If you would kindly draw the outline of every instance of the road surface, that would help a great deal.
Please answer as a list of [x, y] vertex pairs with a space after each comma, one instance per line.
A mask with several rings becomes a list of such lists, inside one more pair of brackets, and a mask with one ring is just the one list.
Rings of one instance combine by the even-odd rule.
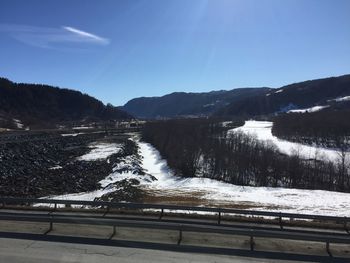
[[[96, 263], [116, 262], [137, 263], [145, 263], [170, 262], [179, 263], [184, 262], [188, 263], [219, 262], [225, 263], [240, 262], [281, 262], [281, 260], [259, 259], [221, 255], [214, 255], [191, 253], [185, 253], [134, 248], [114, 247], [92, 245], [50, 242], [15, 239], [0, 238], [0, 262], [13, 263], [69, 263], [73, 262]], [[292, 261], [282, 261], [287, 263]]]

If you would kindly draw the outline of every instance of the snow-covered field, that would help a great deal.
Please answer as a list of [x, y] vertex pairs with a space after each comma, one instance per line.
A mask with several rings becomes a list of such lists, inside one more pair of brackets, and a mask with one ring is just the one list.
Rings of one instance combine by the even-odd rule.
[[199, 198], [203, 200], [203, 205], [209, 204], [215, 204], [235, 207], [236, 206], [251, 206], [251, 209], [277, 211], [308, 213], [329, 215], [330, 213], [342, 216], [350, 216], [350, 194], [317, 190], [305, 190], [267, 187], [258, 187], [238, 186], [206, 178], [183, 178], [175, 177], [168, 168], [165, 160], [161, 159], [157, 150], [149, 144], [141, 142], [139, 143], [142, 156], [144, 155], [143, 166], [147, 171], [158, 179], [158, 180], [146, 185], [147, 187], [156, 189], [161, 195], [161, 191], [164, 190], [169, 193], [201, 194]]
[[246, 122], [243, 126], [230, 130], [232, 132], [238, 131], [242, 132], [256, 136], [257, 139], [262, 140], [269, 141], [275, 144], [279, 149], [283, 153], [288, 154], [299, 153], [299, 155], [307, 159], [312, 159], [316, 157], [318, 159], [323, 159], [333, 161], [339, 160], [339, 152], [334, 149], [328, 149], [321, 147], [306, 145], [298, 143], [291, 142], [277, 138], [278, 137], [273, 136], [271, 131], [273, 123], [265, 121], [257, 121], [251, 120]]
[[[118, 171], [120, 167], [116, 167], [115, 171], [99, 183], [105, 188], [91, 192], [50, 197], [55, 199], [74, 200], [91, 200], [104, 194], [115, 191], [114, 187], [109, 187], [110, 183], [116, 182], [128, 178], [134, 178], [140, 181], [140, 185], [147, 193], [151, 194], [158, 200], [167, 200], [171, 199], [173, 202], [177, 200], [183, 204], [185, 199], [189, 201], [185, 204], [194, 204], [204, 206], [236, 207], [257, 210], [263, 210], [327, 215], [350, 216], [350, 194], [335, 192], [316, 190], [307, 190], [264, 187], [258, 187], [238, 186], [205, 178], [182, 178], [174, 176], [172, 172], [168, 167], [166, 161], [161, 158], [158, 151], [150, 144], [138, 141], [135, 137], [140, 149], [140, 154], [143, 158], [140, 164], [144, 170], [158, 180], [152, 181], [149, 176], [140, 176], [129, 171], [122, 173]], [[130, 166], [132, 161], [136, 161], [132, 158], [126, 158], [119, 166]], [[262, 128], [263, 123], [259, 123], [255, 129], [260, 129], [266, 132], [269, 123], [265, 123]], [[250, 122], [248, 126], [252, 126], [254, 122]]]

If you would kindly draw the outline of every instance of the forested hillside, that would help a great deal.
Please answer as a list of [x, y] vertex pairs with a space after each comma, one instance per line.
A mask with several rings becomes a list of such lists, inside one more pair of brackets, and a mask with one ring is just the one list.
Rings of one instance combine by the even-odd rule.
[[318, 105], [323, 105], [327, 104], [329, 100], [350, 95], [350, 75], [344, 75], [344, 76], [313, 80], [293, 84], [282, 87], [266, 94], [262, 94], [246, 98], [233, 103], [219, 110], [215, 115], [220, 116], [225, 116], [242, 115], [247, 117], [251, 117], [261, 115], [269, 115], [289, 111], [287, 110], [306, 108]]
[[176, 92], [160, 97], [145, 97], [132, 99], [123, 106], [123, 109], [133, 115], [140, 118], [147, 118], [149, 119], [162, 118], [208, 116], [212, 114], [219, 109], [231, 103], [234, 103], [248, 97], [255, 96], [268, 93], [271, 89], [267, 88], [242, 88], [228, 91], [216, 91], [200, 93], [194, 93]]
[[86, 94], [82, 94], [81, 92], [67, 89], [62, 89], [55, 87], [45, 85], [16, 83], [10, 81], [4, 78], [0, 78], [0, 128], [16, 128], [29, 126], [32, 127], [51, 127], [59, 123], [73, 121], [77, 122], [118, 120], [132, 118], [129, 114], [111, 105], [105, 105], [100, 101]]
[[350, 75], [312, 80], [291, 84], [277, 89], [265, 88], [243, 88], [226, 91], [215, 91], [204, 93], [192, 93], [176, 92], [160, 97], [144, 97], [132, 99], [123, 106], [123, 109], [136, 117], [149, 119], [183, 117], [213, 116], [230, 118], [239, 116], [247, 118], [261, 116], [269, 116], [295, 109], [307, 108], [319, 105], [325, 105], [331, 100], [340, 97], [350, 96]]

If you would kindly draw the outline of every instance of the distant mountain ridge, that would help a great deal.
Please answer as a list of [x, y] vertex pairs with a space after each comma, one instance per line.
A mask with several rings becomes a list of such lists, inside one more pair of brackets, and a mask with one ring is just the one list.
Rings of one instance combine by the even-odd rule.
[[348, 96], [350, 95], [350, 75], [342, 75], [344, 76], [326, 78], [306, 81], [292, 84], [276, 89], [266, 94], [262, 94], [246, 98], [222, 108], [214, 114], [217, 116], [228, 116], [237, 115], [249, 117], [260, 115], [268, 115], [283, 112], [289, 111], [287, 110], [308, 108], [320, 105], [327, 105], [329, 100], [333, 100], [337, 98]]
[[265, 88], [240, 88], [228, 91], [223, 90], [199, 93], [194, 93], [176, 92], [160, 97], [144, 97], [132, 99], [123, 106], [122, 109], [139, 118], [163, 118], [186, 117], [205, 116], [209, 116], [218, 110], [234, 102], [250, 97], [268, 93], [272, 89], [264, 87]]
[[201, 117], [212, 116], [229, 118], [234, 117], [248, 118], [260, 116], [271, 116], [291, 110], [311, 108], [317, 106], [326, 106], [326, 109], [342, 110], [350, 108], [350, 102], [348, 96], [350, 96], [350, 74], [341, 76], [319, 79], [290, 84], [277, 89], [264, 87], [260, 88], [240, 88], [227, 91], [223, 90], [199, 93], [176, 92], [160, 97], [144, 97], [132, 99], [121, 107], [115, 107], [111, 105], [105, 105], [100, 101], [86, 94], [72, 90], [59, 88], [46, 85], [17, 83], [4, 78], [0, 78], [0, 128], [16, 128], [23, 129], [27, 127], [54, 127], [61, 123], [73, 122], [78, 123], [118, 120], [129, 119], [133, 116], [147, 119], [188, 117]]
[[287, 85], [277, 89], [267, 88], [240, 88], [227, 91], [215, 91], [203, 93], [191, 93], [177, 92], [159, 97], [144, 97], [132, 99], [125, 104], [122, 109], [137, 117], [153, 119], [158, 118], [190, 117], [203, 116], [231, 117], [238, 116], [246, 118], [260, 116], [272, 115], [290, 110], [311, 107], [319, 105], [324, 105], [330, 100], [350, 95], [350, 75], [342, 75], [344, 76], [326, 78], [306, 81]]
[[52, 127], [58, 124], [68, 122], [73, 122], [80, 123], [92, 121], [103, 121], [127, 119], [133, 118], [132, 116], [118, 108], [111, 105], [105, 105], [100, 101], [88, 95], [77, 91], [44, 85], [34, 84], [15, 83], [5, 78], [0, 78], [0, 128], [15, 128], [36, 127]]

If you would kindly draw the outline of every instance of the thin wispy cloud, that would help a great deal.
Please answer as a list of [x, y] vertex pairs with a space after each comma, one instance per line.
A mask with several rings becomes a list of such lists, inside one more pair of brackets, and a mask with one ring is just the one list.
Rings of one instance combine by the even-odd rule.
[[110, 41], [108, 39], [98, 36], [94, 34], [90, 33], [74, 28], [75, 27], [64, 26], [62, 28], [77, 35], [82, 38], [87, 39], [88, 39], [91, 41], [97, 42], [98, 43], [108, 45]]
[[95, 45], [104, 46], [109, 44], [110, 40], [94, 34], [69, 26], [63, 26], [59, 28], [41, 27], [21, 25], [4, 24], [0, 24], [0, 33], [7, 33], [11, 37], [23, 43], [34, 46], [44, 48], [65, 48], [68, 44], [69, 48], [80, 48], [83, 44], [85, 48], [87, 45]]

